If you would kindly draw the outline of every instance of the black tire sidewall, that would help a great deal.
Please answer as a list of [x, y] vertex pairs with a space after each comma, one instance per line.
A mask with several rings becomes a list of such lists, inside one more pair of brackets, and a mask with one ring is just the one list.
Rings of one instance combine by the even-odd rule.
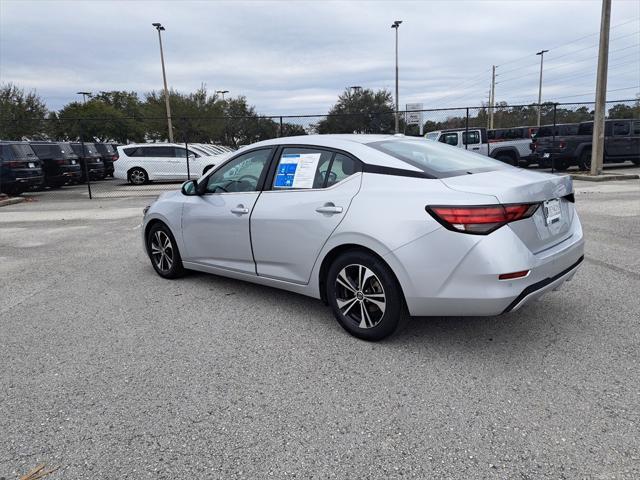
[[[146, 237], [146, 243], [147, 253], [153, 267], [157, 274], [162, 277], [168, 279], [174, 279], [182, 276], [184, 272], [184, 268], [182, 264], [181, 256], [176, 241], [169, 228], [164, 223], [157, 223], [150, 228]], [[162, 231], [167, 234], [171, 242], [174, 255], [173, 263], [171, 269], [167, 272], [162, 272], [156, 265], [151, 255], [151, 240], [156, 231]]]
[[[391, 270], [385, 263], [375, 256], [365, 252], [351, 251], [342, 254], [334, 260], [327, 273], [326, 284], [327, 298], [334, 315], [341, 326], [352, 335], [358, 338], [369, 341], [378, 341], [390, 336], [397, 328], [404, 315], [404, 300], [399, 283]], [[335, 281], [339, 272], [346, 266], [353, 264], [364, 265], [375, 273], [382, 284], [385, 293], [386, 301], [385, 313], [381, 321], [374, 327], [367, 329], [360, 328], [342, 314], [337, 306], [335, 288]]]

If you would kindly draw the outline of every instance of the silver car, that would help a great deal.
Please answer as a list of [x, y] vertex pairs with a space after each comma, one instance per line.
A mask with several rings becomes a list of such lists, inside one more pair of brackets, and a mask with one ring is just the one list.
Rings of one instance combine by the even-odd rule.
[[573, 277], [583, 258], [583, 232], [576, 212], [571, 178], [519, 169], [483, 156], [435, 142], [401, 136], [371, 135], [313, 135], [266, 140], [243, 148], [200, 179], [184, 183], [181, 191], [164, 193], [145, 212], [142, 232], [145, 249], [157, 274], [165, 278], [177, 278], [187, 268], [284, 289], [317, 298], [330, 305], [339, 323], [351, 334], [366, 340], [379, 340], [391, 334], [406, 314], [417, 316], [490, 316], [513, 311]]

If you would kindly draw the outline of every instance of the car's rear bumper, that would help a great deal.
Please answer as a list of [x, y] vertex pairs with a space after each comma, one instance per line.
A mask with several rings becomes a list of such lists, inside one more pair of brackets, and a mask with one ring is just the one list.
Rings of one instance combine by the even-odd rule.
[[[409, 313], [415, 316], [491, 316], [516, 310], [550, 290], [556, 289], [563, 283], [573, 277], [584, 255], [584, 243], [581, 225], [576, 214], [570, 230], [564, 237], [538, 254], [533, 253], [508, 226], [497, 230], [488, 236], [467, 235], [440, 229], [394, 251], [384, 257], [396, 274], [403, 290]], [[510, 280], [499, 280], [499, 274], [530, 270], [526, 277]]]

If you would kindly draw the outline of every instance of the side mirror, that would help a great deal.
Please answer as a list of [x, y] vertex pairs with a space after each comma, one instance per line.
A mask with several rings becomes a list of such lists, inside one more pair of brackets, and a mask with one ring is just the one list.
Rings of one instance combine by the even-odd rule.
[[181, 189], [182, 194], [186, 196], [195, 196], [199, 195], [197, 185], [198, 187], [197, 180], [193, 179], [194, 180], [190, 180], [183, 183]]

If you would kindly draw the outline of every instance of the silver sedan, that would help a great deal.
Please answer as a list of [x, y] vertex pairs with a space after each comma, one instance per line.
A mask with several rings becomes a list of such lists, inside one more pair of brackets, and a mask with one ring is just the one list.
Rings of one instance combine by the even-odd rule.
[[352, 334], [365, 340], [379, 340], [391, 334], [405, 316], [490, 316], [513, 311], [573, 277], [583, 258], [583, 233], [575, 207], [571, 177], [522, 170], [479, 155], [434, 142], [400, 136], [364, 135], [312, 135], [269, 140], [245, 147], [200, 179], [184, 183], [180, 191], [164, 193], [145, 212], [142, 232], [145, 249], [157, 274], [165, 278], [177, 278], [187, 270], [196, 270], [275, 287], [321, 299], [331, 307], [339, 324]]

